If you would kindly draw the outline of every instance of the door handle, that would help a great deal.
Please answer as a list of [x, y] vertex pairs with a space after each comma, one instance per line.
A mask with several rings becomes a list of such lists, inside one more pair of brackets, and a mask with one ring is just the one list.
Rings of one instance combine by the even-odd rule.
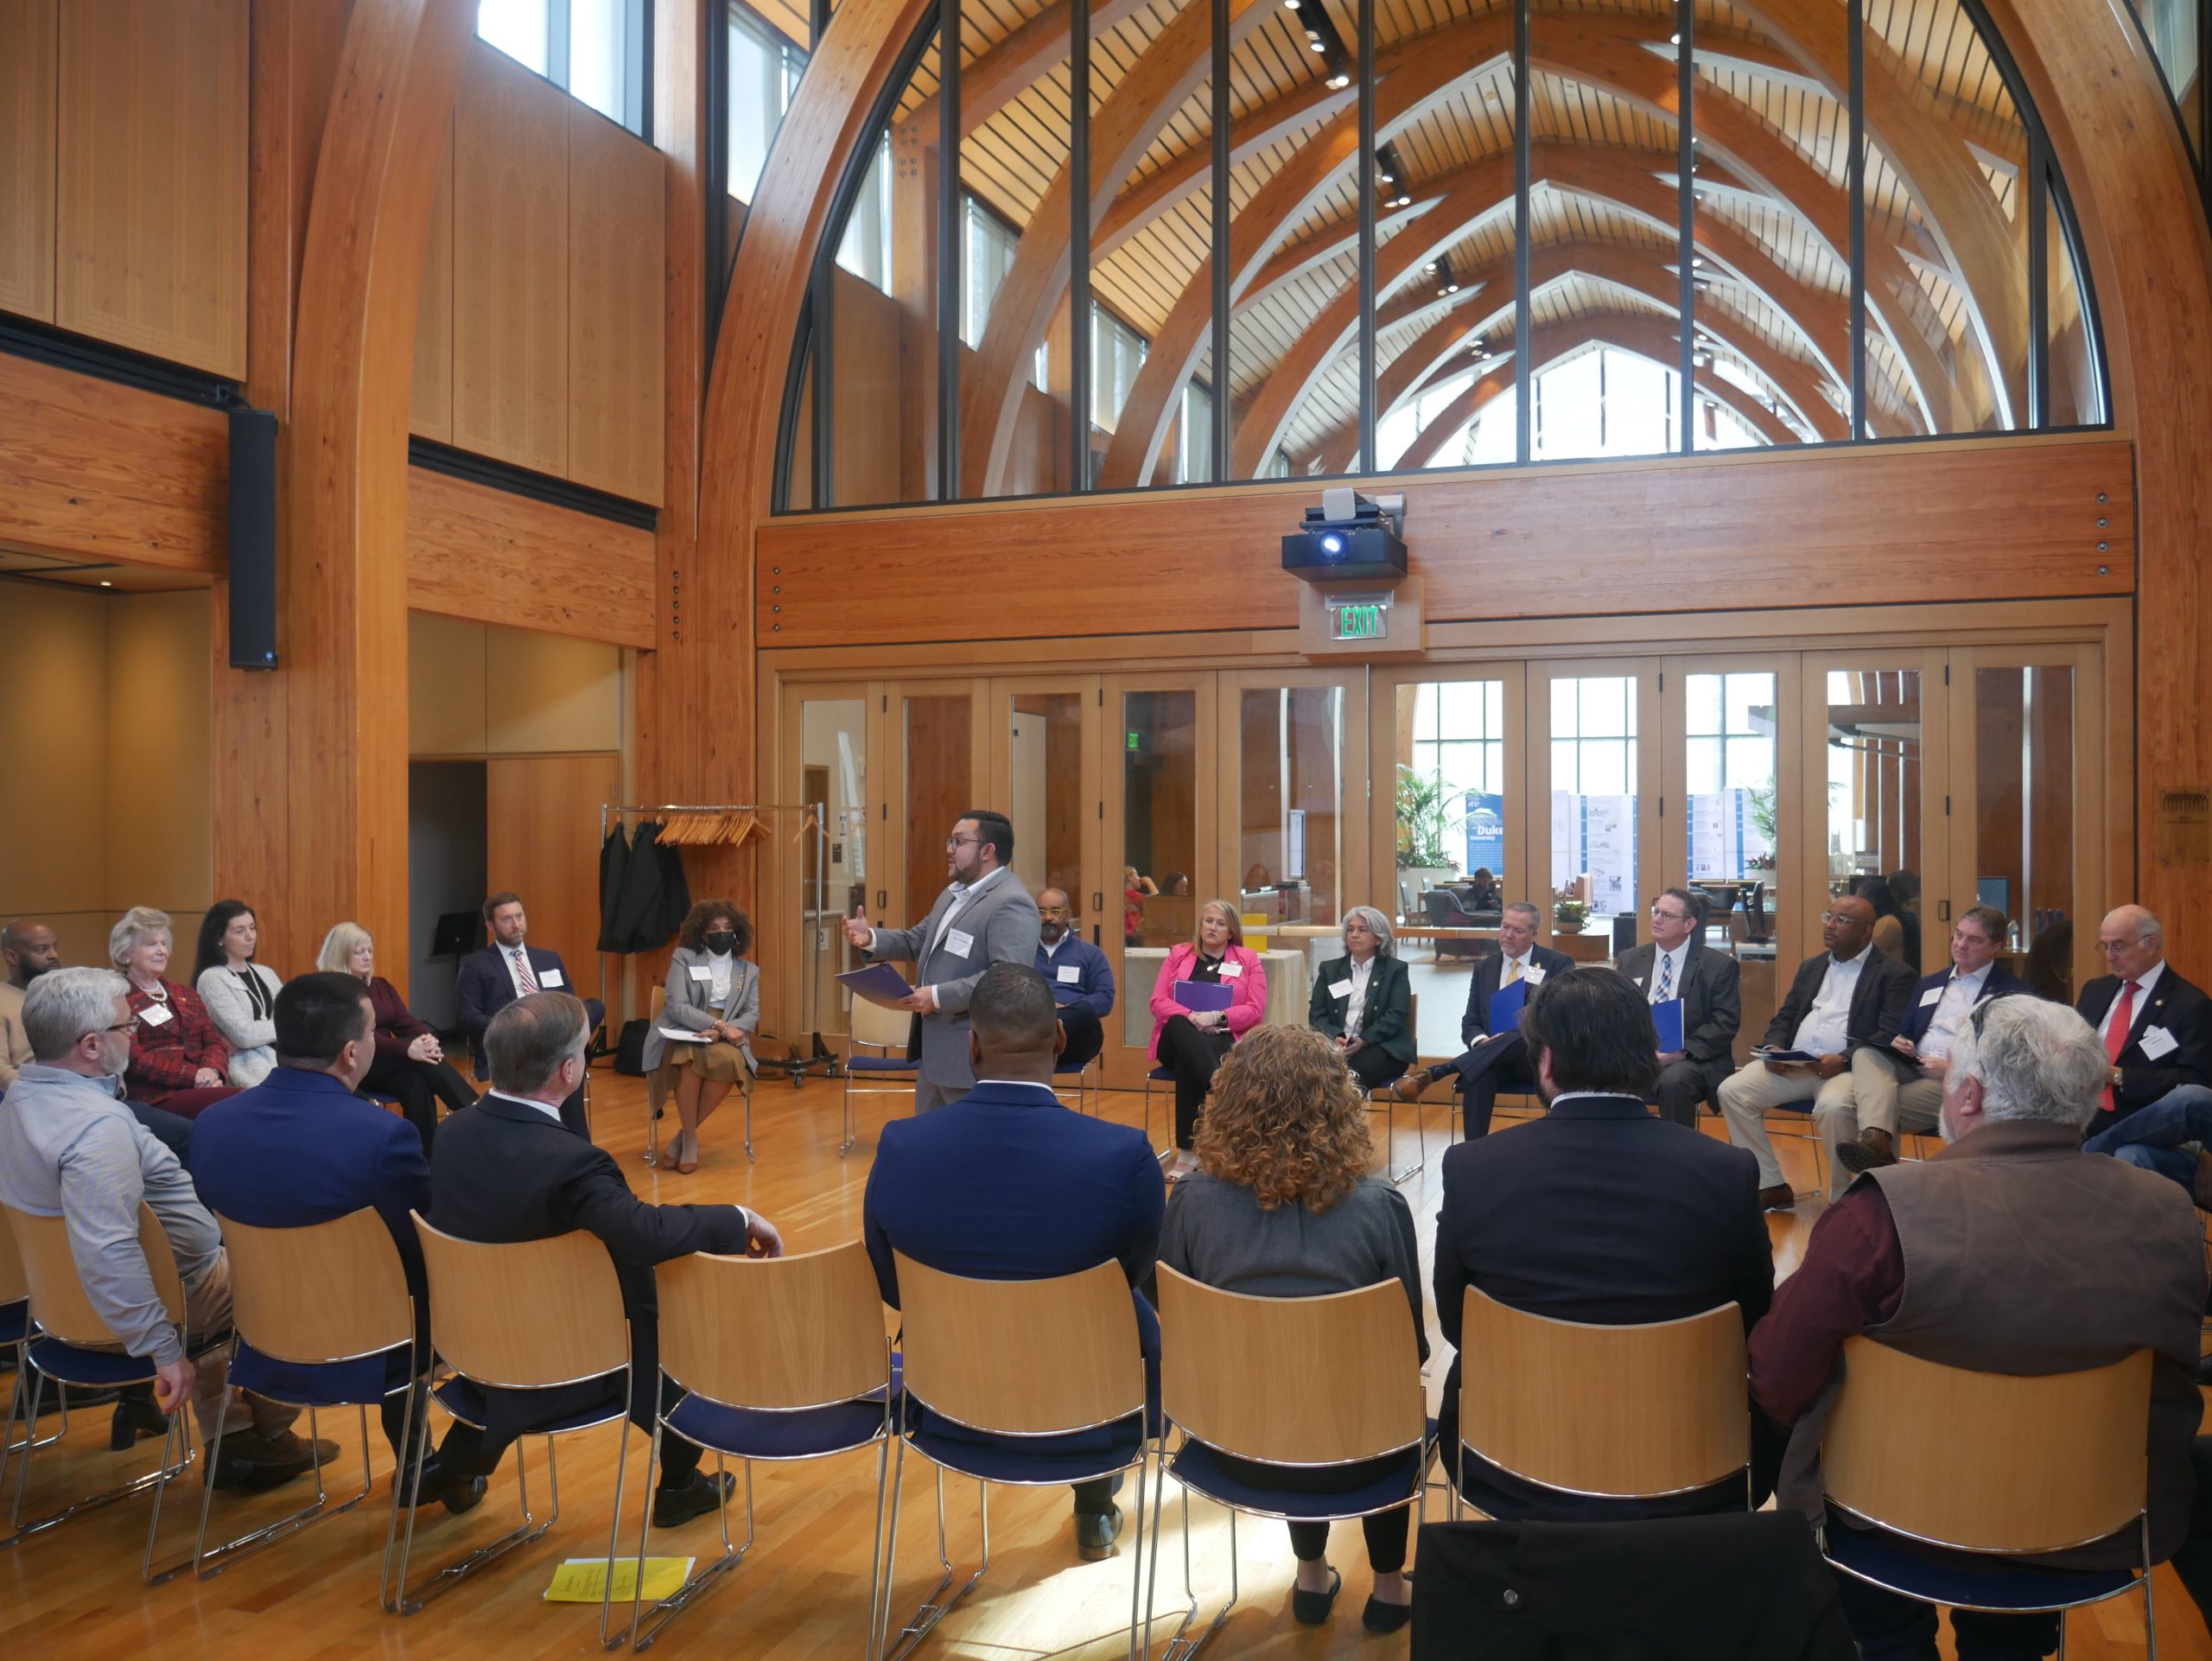
[[1951, 914], [1951, 902], [1946, 898], [1939, 901], [1939, 920], [1950, 921]]
[[880, 914], [887, 909], [887, 892], [879, 888], [878, 894], [877, 906]]
[[1103, 912], [1103, 893], [1099, 891], [1094, 891], [1092, 908], [1095, 913]]

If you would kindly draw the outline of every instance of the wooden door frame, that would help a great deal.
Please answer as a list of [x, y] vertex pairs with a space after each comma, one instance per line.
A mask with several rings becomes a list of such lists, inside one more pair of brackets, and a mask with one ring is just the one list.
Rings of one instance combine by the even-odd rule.
[[1660, 819], [1663, 811], [1661, 765], [1664, 733], [1659, 681], [1662, 659], [1653, 652], [1615, 656], [1567, 657], [1531, 660], [1524, 695], [1526, 718], [1523, 742], [1528, 755], [1523, 832], [1532, 861], [1522, 874], [1523, 894], [1506, 895], [1507, 899], [1529, 898], [1541, 911], [1539, 943], [1557, 947], [1549, 862], [1552, 783], [1548, 686], [1559, 679], [1634, 679], [1637, 684], [1636, 860], [1631, 913], [1636, 915], [1638, 942], [1649, 941], [1649, 920], [1643, 910], [1647, 896], [1664, 886]]
[[1243, 735], [1239, 706], [1244, 691], [1336, 688], [1344, 693], [1341, 728], [1343, 854], [1338, 868], [1338, 926], [1345, 907], [1376, 902], [1369, 889], [1373, 862], [1370, 850], [1375, 792], [1370, 744], [1371, 722], [1363, 717], [1361, 702], [1371, 699], [1374, 678], [1367, 665], [1325, 663], [1305, 668], [1224, 668], [1217, 677], [1217, 819], [1219, 840], [1216, 854], [1222, 895], [1243, 893], [1241, 767]]

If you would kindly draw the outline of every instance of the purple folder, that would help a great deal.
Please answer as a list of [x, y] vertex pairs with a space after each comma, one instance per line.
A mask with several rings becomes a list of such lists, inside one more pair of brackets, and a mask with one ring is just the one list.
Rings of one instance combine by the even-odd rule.
[[1173, 983], [1173, 995], [1175, 1002], [1188, 1009], [1199, 1012], [1227, 1011], [1234, 1001], [1234, 988], [1228, 984], [1198, 981], [1179, 980]]

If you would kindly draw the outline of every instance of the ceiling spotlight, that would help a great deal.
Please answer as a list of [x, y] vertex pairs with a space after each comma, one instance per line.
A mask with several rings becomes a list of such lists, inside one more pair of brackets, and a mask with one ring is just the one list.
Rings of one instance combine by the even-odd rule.
[[1670, 35], [1670, 44], [1679, 47], [1681, 43], [1681, 36], [1679, 31]]
[[1326, 49], [1325, 43], [1319, 37], [1310, 37], [1308, 42], [1310, 50], [1317, 54], [1325, 54]]
[[1701, 268], [1706, 263], [1701, 256], [1694, 256], [1691, 263], [1694, 268]]
[[1391, 172], [1378, 169], [1377, 176], [1380, 181], [1386, 184], [1395, 182], [1395, 175]]
[[1403, 207], [1411, 206], [1413, 200], [1410, 195], [1402, 194], [1392, 200], [1390, 206]]
[[99, 581], [99, 585], [103, 588], [111, 588], [113, 585], [111, 581], [104, 579]]
[[1425, 273], [1434, 273], [1437, 269], [1437, 262], [1432, 260], [1426, 263], [1423, 268]]
[[1287, 10], [1297, 10], [1300, 7], [1301, 0], [1282, 0], [1282, 3]]
[[1332, 76], [1327, 80], [1326, 85], [1332, 89], [1340, 90], [1349, 86], [1351, 79], [1347, 73], [1340, 73]]
[[1445, 291], [1447, 295], [1459, 292], [1460, 285], [1455, 282], [1446, 284]]

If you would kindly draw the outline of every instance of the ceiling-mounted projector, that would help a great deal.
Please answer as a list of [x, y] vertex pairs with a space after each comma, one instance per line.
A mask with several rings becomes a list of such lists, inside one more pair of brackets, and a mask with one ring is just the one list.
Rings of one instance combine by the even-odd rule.
[[1282, 569], [1314, 582], [1395, 581], [1408, 574], [1407, 550], [1398, 533], [1403, 510], [1402, 494], [1370, 499], [1348, 486], [1325, 488], [1320, 506], [1305, 510], [1300, 531], [1282, 537]]

